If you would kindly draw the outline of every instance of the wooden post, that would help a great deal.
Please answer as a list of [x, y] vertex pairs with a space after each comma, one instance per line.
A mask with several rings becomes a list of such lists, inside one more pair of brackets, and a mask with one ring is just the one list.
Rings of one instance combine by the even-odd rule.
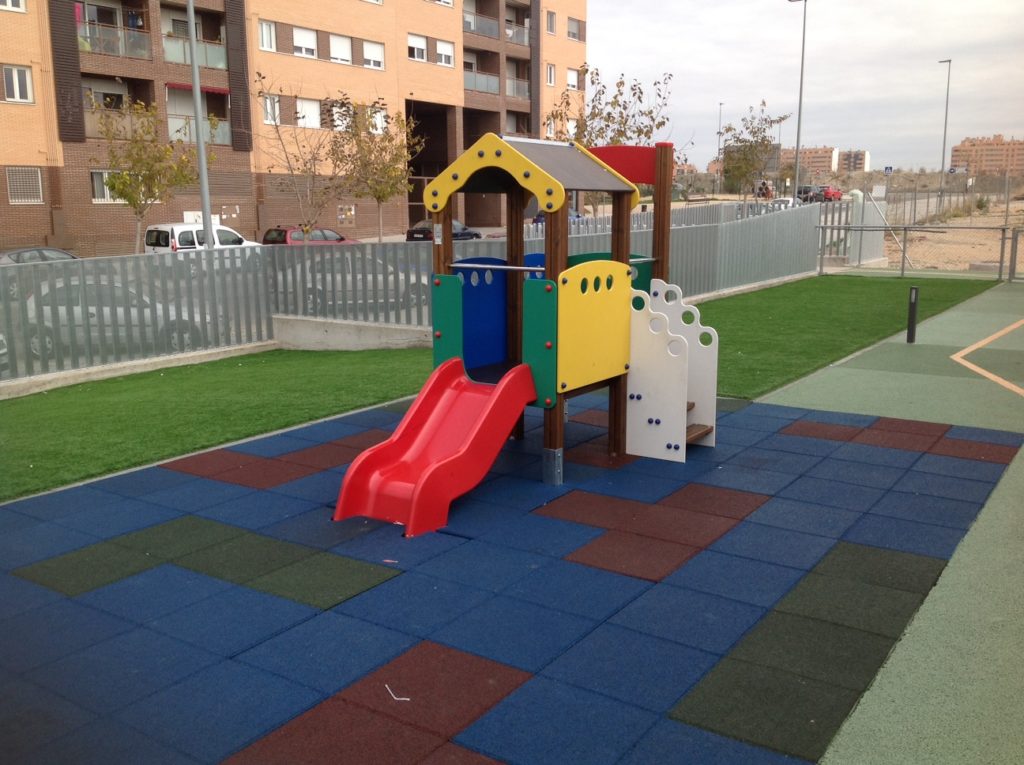
[[[544, 410], [544, 437], [543, 470], [545, 482], [558, 485], [563, 482], [563, 463], [565, 404], [565, 395], [559, 391], [552, 408]], [[568, 266], [568, 202], [556, 211], [547, 211], [545, 225], [545, 277], [557, 282], [559, 276]]]
[[673, 143], [656, 143], [655, 152], [655, 180], [653, 202], [654, 206], [653, 225], [653, 242], [652, 255], [654, 259], [652, 266], [652, 277], [668, 281], [669, 265], [672, 188], [674, 181], [674, 166]]
[[432, 250], [433, 262], [433, 274], [451, 274], [452, 270], [450, 266], [454, 257], [454, 250], [452, 240], [452, 207], [449, 203], [441, 210], [431, 214], [431, 218], [436, 228], [439, 224], [441, 228], [441, 242], [435, 237]]

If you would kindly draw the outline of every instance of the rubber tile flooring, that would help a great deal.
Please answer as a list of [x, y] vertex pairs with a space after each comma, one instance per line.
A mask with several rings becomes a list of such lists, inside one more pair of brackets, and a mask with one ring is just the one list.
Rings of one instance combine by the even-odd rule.
[[387, 438], [403, 413], [395, 406], [354, 414], [0, 506], [0, 751], [5, 762], [30, 763], [625, 763], [791, 763], [817, 760], [872, 680], [1024, 440], [1016, 433], [723, 400], [713, 448], [691, 447], [686, 464], [604, 456], [606, 402], [600, 393], [572, 400], [564, 486], [540, 483], [541, 413], [528, 409], [526, 439], [507, 445], [483, 484], [454, 504], [445, 529], [407, 540], [399, 527], [357, 517], [337, 524], [330, 517], [347, 466], [360, 451]]

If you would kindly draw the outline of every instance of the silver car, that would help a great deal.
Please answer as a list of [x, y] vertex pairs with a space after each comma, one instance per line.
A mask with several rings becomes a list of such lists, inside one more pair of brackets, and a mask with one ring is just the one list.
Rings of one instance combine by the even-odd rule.
[[[0, 252], [0, 266], [12, 266], [73, 260], [77, 257], [71, 253], [55, 248], [42, 246], [13, 249]], [[6, 282], [7, 297], [15, 301], [24, 291], [19, 284], [18, 275], [25, 270], [13, 269], [7, 269], [4, 275]]]

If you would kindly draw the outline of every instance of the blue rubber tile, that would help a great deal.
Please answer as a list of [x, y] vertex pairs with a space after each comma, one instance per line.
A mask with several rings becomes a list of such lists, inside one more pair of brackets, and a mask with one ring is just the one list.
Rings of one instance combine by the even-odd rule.
[[0, 534], [4, 534], [13, 531], [37, 525], [43, 522], [40, 519], [0, 507]]
[[221, 660], [217, 655], [141, 627], [97, 644], [28, 673], [25, 678], [64, 696], [79, 706], [102, 715], [108, 715]]
[[0, 623], [0, 665], [14, 672], [24, 672], [51, 662], [134, 628], [131, 623], [100, 611], [64, 599], [14, 616]]
[[811, 412], [807, 409], [781, 405], [753, 402], [742, 410], [743, 414], [752, 415], [760, 417], [778, 418], [790, 420], [795, 420], [806, 416]]
[[387, 627], [411, 635], [426, 637], [478, 605], [493, 597], [493, 593], [467, 585], [423, 575], [413, 572], [407, 572], [343, 602], [335, 608], [335, 612]]
[[835, 539], [759, 524], [750, 523], [743, 521], [713, 544], [710, 549], [720, 553], [736, 555], [788, 567], [809, 570], [834, 546]]
[[337, 473], [332, 471], [323, 471], [276, 486], [270, 491], [274, 493], [315, 502], [317, 505], [334, 506], [337, 502], [343, 478]]
[[815, 455], [807, 455], [762, 448], [760, 445], [745, 450], [731, 459], [727, 464], [746, 467], [759, 470], [767, 470], [782, 473], [801, 475], [807, 472], [820, 462], [821, 458]]
[[440, 533], [425, 534], [412, 538], [403, 537], [404, 527], [398, 525], [390, 524], [344, 542], [330, 549], [333, 553], [403, 570], [412, 568], [465, 542], [462, 538]]
[[[754, 430], [738, 427], [734, 427], [729, 424], [729, 418], [734, 415], [728, 415], [721, 419], [715, 430], [716, 444], [720, 443], [747, 447], [755, 445], [769, 436], [774, 430]], [[786, 420], [780, 420], [780, 427], [790, 423]]]
[[561, 560], [555, 560], [507, 588], [502, 594], [561, 611], [601, 621], [608, 618], [652, 586], [649, 582], [580, 564]]
[[786, 498], [859, 512], [865, 512], [885, 494], [884, 490], [837, 481], [805, 476], [798, 479], [779, 492], [779, 496]]
[[229, 447], [232, 451], [269, 458], [274, 458], [292, 452], [308, 448], [317, 441], [296, 437], [292, 434], [279, 434], [273, 436], [261, 438], [243, 443], [233, 445]]
[[572, 552], [598, 537], [604, 532], [600, 529], [562, 520], [531, 514], [510, 518], [481, 537], [483, 541], [499, 545], [559, 558]]
[[527, 477], [532, 474], [540, 475], [541, 467], [541, 459], [536, 455], [526, 453], [502, 450], [490, 468], [491, 472], [499, 474], [517, 475], [523, 477]]
[[613, 471], [609, 470], [597, 477], [580, 484], [577, 488], [596, 493], [644, 502], [653, 503], [680, 489], [687, 481], [621, 470]]
[[69, 552], [95, 543], [99, 541], [96, 537], [50, 522], [41, 522], [16, 529], [0, 535], [0, 570], [8, 571]]
[[178, 511], [133, 498], [120, 498], [117, 502], [111, 505], [88, 509], [57, 519], [57, 523], [102, 539], [108, 539], [170, 520], [181, 515]]
[[[28, 682], [18, 679], [14, 679], [0, 685], [0, 753], [6, 763], [23, 763], [28, 761], [31, 753], [49, 742], [73, 731], [79, 730], [94, 720], [95, 715], [48, 691]], [[54, 759], [53, 763], [72, 762]]]
[[339, 424], [359, 426], [362, 430], [375, 428], [379, 429], [392, 430], [402, 420], [402, 414], [382, 408], [373, 408], [347, 415], [334, 421]]
[[839, 538], [862, 514], [858, 512], [782, 498], [775, 496], [746, 518], [747, 521], [828, 537]]
[[[565, 485], [574, 488], [579, 488], [582, 484], [600, 477], [606, 472], [606, 468], [574, 462], [563, 462], [563, 480]], [[539, 462], [535, 472], [521, 473], [520, 477], [536, 480], [542, 480], [542, 469]]]
[[663, 583], [724, 597], [762, 607], [770, 608], [782, 597], [805, 575], [806, 571], [736, 556], [705, 550], [689, 561], [681, 568], [665, 579]]
[[697, 480], [705, 473], [713, 469], [715, 464], [704, 460], [692, 460], [690, 453], [696, 447], [687, 447], [688, 462], [679, 463], [649, 458], [641, 458], [624, 466], [619, 470], [620, 474], [631, 473], [637, 473], [682, 482]]
[[690, 763], [706, 765], [798, 765], [809, 762], [755, 746], [702, 729], [683, 724], [669, 718], [658, 722], [621, 761], [621, 765], [649, 765], [653, 763]]
[[198, 602], [233, 586], [227, 582], [169, 564], [164, 564], [76, 597], [76, 601], [140, 624], [147, 622]]
[[981, 504], [919, 494], [909, 494], [895, 491], [887, 494], [871, 509], [870, 513], [879, 515], [965, 530], [969, 528], [982, 508]]
[[899, 551], [919, 554], [948, 560], [966, 532], [962, 530], [888, 517], [869, 513], [862, 517], [844, 536], [845, 541]]
[[889, 489], [905, 474], [906, 470], [902, 468], [856, 462], [838, 459], [826, 459], [807, 472], [812, 477], [869, 487], [879, 489]]
[[350, 518], [337, 522], [333, 521], [334, 508], [321, 506], [305, 513], [288, 518], [270, 526], [261, 529], [259, 534], [324, 550], [380, 528], [383, 522], [359, 516]]
[[203, 762], [220, 761], [247, 743], [278, 727], [320, 701], [322, 697], [317, 692], [257, 668], [232, 661], [223, 661], [147, 698], [118, 714], [119, 719], [164, 744], [179, 750]]
[[333, 419], [292, 429], [281, 435], [310, 442], [325, 443], [361, 433], [369, 427], [350, 422], [344, 422], [338, 419]]
[[831, 440], [777, 433], [769, 436], [758, 443], [757, 448], [823, 457], [830, 455], [838, 449], [842, 442]]
[[435, 641], [531, 672], [537, 672], [594, 628], [597, 622], [516, 599], [498, 596], [488, 600], [435, 632], [431, 637]]
[[544, 669], [541, 675], [602, 694], [656, 713], [664, 713], [717, 663], [719, 656], [611, 624], [600, 626]]
[[190, 482], [195, 480], [195, 476], [166, 468], [154, 466], [129, 472], [92, 482], [89, 486], [129, 497], [138, 497]]
[[820, 423], [843, 425], [862, 428], [871, 426], [878, 419], [877, 416], [849, 413], [822, 411], [811, 411], [803, 418], [808, 420]]
[[539, 676], [527, 682], [455, 738], [456, 742], [502, 761], [535, 765], [605, 765], [617, 762], [658, 719], [654, 714], [606, 697]]
[[566, 449], [576, 446], [607, 434], [607, 428], [578, 422], [570, 421], [566, 423], [564, 438], [564, 445]]
[[340, 614], [325, 612], [269, 640], [238, 656], [237, 660], [258, 667], [329, 695], [333, 694], [407, 650], [417, 642], [416, 638]]
[[197, 760], [175, 751], [115, 720], [102, 719], [72, 733], [64, 736], [35, 751], [26, 761], [27, 765], [43, 765], [55, 763], [73, 763], [77, 765], [112, 765], [116, 763], [144, 763], [148, 765], [197, 765]]
[[478, 538], [507, 524], [512, 518], [524, 516], [530, 511], [525, 508], [519, 508], [471, 499], [471, 495], [456, 500], [449, 509], [447, 524], [442, 528], [444, 533], [470, 539]]
[[252, 488], [205, 478], [194, 478], [191, 481], [169, 488], [150, 493], [143, 496], [146, 501], [190, 513], [195, 513], [204, 509], [254, 493]]
[[16, 576], [0, 572], [0, 620], [40, 607], [61, 599], [61, 595], [54, 591]]
[[624, 627], [716, 654], [725, 654], [765, 613], [765, 609], [704, 593], [662, 584], [655, 586], [619, 612], [609, 621]]
[[737, 465], [726, 464], [717, 466], [716, 470], [707, 473], [701, 476], [697, 483], [755, 493], [770, 495], [776, 494], [792, 483], [795, 479], [794, 475], [744, 467]]
[[794, 418], [788, 417], [771, 416], [763, 414], [757, 414], [750, 411], [752, 407], [747, 407], [740, 411], [719, 418], [718, 423], [720, 427], [731, 429], [742, 429], [752, 431], [759, 431], [763, 433], [774, 433], [790, 425]]
[[924, 454], [914, 465], [912, 470], [926, 473], [995, 483], [1000, 480], [1007, 466], [1002, 464], [931, 454]]
[[608, 410], [608, 397], [606, 391], [598, 391], [580, 395], [569, 400], [568, 405], [573, 414], [589, 409]]
[[44, 494], [13, 502], [5, 506], [7, 509], [42, 520], [50, 521], [93, 508], [102, 508], [122, 501], [121, 495], [96, 488], [92, 485], [83, 485]]
[[525, 511], [530, 510], [548, 502], [568, 492], [570, 487], [548, 485], [535, 480], [529, 480], [502, 476], [485, 483], [473, 490], [467, 497], [476, 500], [511, 507]]
[[730, 444], [722, 442], [716, 440], [716, 447], [710, 447], [697, 445], [687, 447], [686, 457], [688, 462], [693, 461], [716, 463], [722, 463], [739, 453], [746, 447], [741, 444]]
[[256, 492], [198, 511], [196, 515], [213, 520], [252, 530], [260, 529], [314, 509], [320, 505], [316, 502], [283, 495], [268, 491], [256, 491]]
[[210, 597], [149, 622], [147, 626], [157, 631], [185, 641], [222, 656], [233, 656], [316, 614], [316, 610], [289, 600], [239, 586], [215, 594]]
[[1024, 435], [1012, 432], [963, 426], [953, 426], [944, 434], [944, 438], [975, 441], [1015, 447], [1024, 446]]
[[897, 492], [913, 493], [977, 503], [984, 503], [993, 489], [995, 484], [985, 481], [978, 481], [942, 475], [938, 475], [910, 470], [893, 488]]
[[907, 450], [875, 446], [849, 442], [844, 442], [832, 454], [832, 458], [856, 462], [893, 467], [910, 468], [920, 457], [922, 453]]
[[550, 558], [528, 552], [490, 544], [477, 540], [473, 540], [429, 560], [416, 568], [421, 573], [496, 592], [503, 589], [549, 562]]

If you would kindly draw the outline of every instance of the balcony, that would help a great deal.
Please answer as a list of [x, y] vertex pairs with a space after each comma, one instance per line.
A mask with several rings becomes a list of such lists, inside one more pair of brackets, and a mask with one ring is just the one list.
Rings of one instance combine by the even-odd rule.
[[118, 126], [123, 130], [122, 135], [125, 139], [130, 139], [135, 136], [132, 118], [116, 109], [95, 111], [87, 106], [84, 110], [84, 118], [85, 134], [87, 138], [103, 138], [102, 132], [100, 128], [102, 114], [110, 115], [117, 123], [122, 123]]
[[140, 59], [151, 59], [149, 32], [91, 22], [81, 22], [77, 24], [79, 47], [79, 51]]
[[[202, 67], [220, 69], [227, 69], [226, 46], [220, 43], [197, 40], [196, 46], [198, 65]], [[164, 57], [166, 62], [191, 65], [189, 42], [188, 38], [167, 35], [163, 37]]]
[[[195, 143], [195, 139], [192, 125], [194, 118], [190, 115], [183, 115], [167, 114], [167, 121], [168, 133], [170, 140], [179, 140], [189, 143]], [[207, 144], [226, 145], [231, 145], [231, 131], [228, 117], [218, 117], [219, 121], [215, 130], [211, 131], [209, 123], [205, 120], [201, 122], [201, 128], [203, 132], [203, 136]]]
[[526, 27], [517, 25], [506, 19], [505, 28], [505, 34], [508, 41], [524, 46], [529, 45], [529, 31]]
[[529, 100], [530, 95], [529, 81], [510, 77], [506, 79], [505, 95], [510, 97]]
[[498, 19], [489, 17], [474, 13], [468, 12], [463, 12], [463, 28], [465, 32], [469, 32], [496, 39], [500, 39], [499, 28], [499, 23]]
[[487, 93], [497, 95], [500, 93], [500, 88], [499, 77], [496, 75], [477, 72], [472, 72], [466, 71], [464, 74], [464, 86], [466, 90]]

